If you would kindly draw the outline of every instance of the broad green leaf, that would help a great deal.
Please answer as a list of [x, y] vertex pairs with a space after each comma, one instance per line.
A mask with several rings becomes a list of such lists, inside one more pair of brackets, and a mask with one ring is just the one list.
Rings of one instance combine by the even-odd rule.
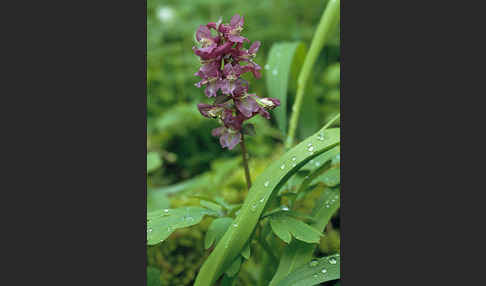
[[204, 245], [206, 249], [210, 248], [213, 244], [218, 242], [231, 224], [233, 220], [232, 218], [226, 217], [222, 217], [224, 218], [220, 218], [214, 219], [209, 227], [205, 237]]
[[205, 285], [206, 286], [213, 285], [215, 282], [233, 262], [235, 258], [239, 255], [251, 236], [272, 194], [276, 195], [278, 191], [297, 170], [305, 164], [317, 156], [338, 145], [340, 141], [340, 128], [325, 129], [323, 128], [315, 134], [304, 140], [281, 156], [266, 168], [257, 178], [250, 189], [242, 207], [232, 226], [225, 233], [223, 237], [205, 262], [199, 272], [194, 285], [199, 286]]
[[289, 243], [291, 239], [291, 235], [297, 239], [305, 242], [312, 243], [318, 243], [320, 239], [321, 233], [317, 230], [311, 227], [305, 223], [283, 213], [278, 213], [271, 216], [270, 219], [270, 224], [275, 234], [280, 238], [287, 243]]
[[151, 152], [147, 153], [147, 173], [153, 172], [154, 171], [160, 167], [161, 167], [162, 163], [158, 153], [156, 152]]
[[274, 44], [269, 53], [268, 60], [265, 66], [265, 75], [268, 92], [270, 97], [276, 98], [280, 100], [281, 105], [273, 111], [275, 117], [278, 125], [283, 134], [286, 134], [287, 124], [287, 94], [289, 83], [289, 79], [292, 69], [298, 70], [302, 64], [302, 59], [306, 49], [304, 44], [299, 42], [285, 42]]
[[[297, 268], [310, 261], [316, 248], [316, 244], [311, 244], [296, 240], [294, 240], [287, 246], [285, 248], [282, 255], [276, 272], [269, 286], [273, 286], [278, 285], [278, 282]], [[311, 215], [314, 219], [316, 221], [310, 225], [319, 230], [324, 230], [325, 227], [329, 222], [333, 214], [338, 210], [340, 203], [340, 192], [339, 188], [333, 189], [326, 188], [316, 203]]]
[[317, 285], [324, 282], [335, 280], [340, 278], [340, 255], [337, 254], [321, 258], [313, 261], [297, 269], [291, 273], [278, 283], [277, 286], [308, 286]]
[[180, 228], [188, 227], [199, 223], [205, 215], [217, 216], [218, 214], [211, 210], [199, 207], [185, 207], [173, 209], [163, 209], [147, 213], [147, 245], [155, 245], [165, 240], [171, 233]]

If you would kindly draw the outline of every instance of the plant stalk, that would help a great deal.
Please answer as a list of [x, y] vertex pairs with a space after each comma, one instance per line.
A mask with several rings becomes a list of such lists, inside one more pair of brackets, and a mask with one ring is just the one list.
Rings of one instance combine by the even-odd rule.
[[317, 58], [320, 52], [324, 46], [330, 34], [339, 21], [340, 11], [340, 0], [330, 0], [327, 5], [322, 15], [318, 26], [313, 38], [307, 55], [305, 59], [297, 81], [297, 94], [292, 108], [292, 112], [289, 125], [289, 131], [285, 145], [287, 149], [291, 148], [293, 145], [295, 134], [297, 128], [300, 111], [303, 100], [305, 89], [305, 87]]
[[241, 146], [243, 159], [243, 163], [245, 172], [246, 181], [248, 191], [251, 187], [251, 179], [248, 164], [247, 157], [248, 157], [244, 139], [244, 135], [245, 134], [241, 133]]

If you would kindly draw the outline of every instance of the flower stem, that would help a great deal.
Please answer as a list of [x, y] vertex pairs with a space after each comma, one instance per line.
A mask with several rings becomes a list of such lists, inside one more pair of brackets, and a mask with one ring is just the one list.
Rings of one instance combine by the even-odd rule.
[[286, 148], [292, 148], [298, 121], [301, 107], [303, 100], [305, 90], [305, 86], [309, 78], [314, 65], [320, 52], [324, 46], [326, 41], [329, 37], [329, 35], [339, 21], [340, 7], [340, 0], [330, 0], [325, 8], [316, 31], [312, 40], [307, 56], [306, 56], [297, 81], [297, 94], [292, 108], [292, 112], [289, 125], [289, 131], [286, 143]]
[[245, 175], [247, 184], [248, 191], [251, 187], [251, 180], [250, 175], [247, 158], [247, 151], [245, 146], [244, 135], [245, 134], [241, 133], [241, 146], [243, 159], [243, 163], [245, 171]]

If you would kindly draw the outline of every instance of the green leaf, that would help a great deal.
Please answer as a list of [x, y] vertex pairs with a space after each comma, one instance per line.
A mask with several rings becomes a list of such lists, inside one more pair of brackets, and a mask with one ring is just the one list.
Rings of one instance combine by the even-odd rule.
[[179, 193], [191, 190], [197, 187], [209, 185], [211, 182], [209, 174], [205, 174], [191, 179], [189, 179], [179, 183], [167, 186], [155, 188], [152, 190], [154, 191], [166, 194], [168, 195], [171, 194]]
[[219, 241], [233, 221], [233, 219], [228, 217], [222, 217], [224, 218], [220, 218], [214, 219], [209, 227], [205, 237], [204, 245], [205, 249], [206, 249], [210, 248], [213, 244], [219, 242]]
[[339, 162], [338, 160], [336, 163], [337, 158], [340, 153], [340, 146], [337, 146], [311, 160], [299, 170], [303, 171], [307, 170], [312, 172], [314, 171], [325, 164], [329, 161], [333, 161], [330, 163], [334, 165], [334, 164]]
[[158, 153], [156, 152], [151, 152], [147, 153], [147, 173], [153, 172], [154, 171], [160, 167], [161, 167], [162, 163]]
[[[273, 286], [278, 285], [278, 282], [297, 268], [310, 261], [316, 248], [316, 244], [311, 244], [296, 240], [294, 240], [284, 249], [276, 272], [269, 286]], [[311, 215], [314, 219], [315, 222], [310, 225], [319, 230], [324, 230], [325, 227], [329, 222], [332, 216], [338, 209], [340, 205], [340, 191], [338, 188], [332, 189], [326, 188], [316, 203]]]
[[[317, 156], [338, 145], [340, 141], [340, 128], [324, 129], [304, 140], [281, 156], [278, 160], [273, 161], [257, 178], [250, 189], [242, 207], [232, 226], [228, 230], [209, 256], [201, 268], [195, 282], [194, 286], [208, 286], [213, 284], [233, 262], [235, 258], [239, 255], [247, 243], [255, 228], [272, 194], [276, 195], [278, 191], [299, 168]], [[324, 137], [319, 136], [321, 131]]]
[[278, 213], [271, 216], [270, 219], [270, 224], [275, 234], [280, 238], [287, 243], [289, 243], [291, 239], [291, 235], [297, 239], [305, 242], [312, 243], [318, 243], [322, 234], [317, 230], [311, 227], [305, 223], [292, 217], [282, 213]]
[[268, 60], [265, 66], [265, 75], [268, 92], [270, 97], [276, 98], [280, 100], [281, 105], [273, 111], [275, 117], [278, 125], [283, 134], [286, 134], [287, 124], [287, 94], [289, 82], [289, 78], [292, 70], [299, 70], [302, 64], [302, 58], [304, 57], [306, 49], [304, 44], [300, 42], [284, 42], [274, 44], [269, 53]]
[[340, 184], [340, 169], [339, 167], [335, 167], [330, 169], [321, 175], [314, 179], [315, 180], [311, 183], [314, 184], [318, 182], [322, 182], [328, 186], [329, 187], [333, 187], [339, 184]]
[[215, 211], [219, 213], [222, 213], [223, 211], [223, 207], [220, 205], [210, 201], [205, 200], [201, 200], [200, 203], [200, 205], [204, 207]]
[[236, 275], [239, 271], [241, 264], [242, 260], [241, 256], [238, 256], [233, 262], [230, 267], [226, 270], [225, 274], [230, 278]]
[[241, 253], [242, 257], [243, 257], [248, 260], [250, 258], [251, 254], [251, 252], [250, 243], [248, 242]]
[[335, 280], [340, 278], [340, 255], [332, 255], [330, 256], [321, 258], [313, 261], [308, 264], [301, 267], [297, 269], [291, 273], [276, 285], [278, 286], [308, 286], [317, 285], [324, 282]]
[[165, 209], [170, 207], [170, 201], [166, 194], [162, 192], [156, 191], [150, 189], [148, 190], [147, 191], [147, 211], [150, 212], [161, 209]]
[[165, 240], [171, 233], [180, 228], [188, 227], [199, 223], [205, 215], [217, 216], [218, 214], [214, 211], [199, 207], [189, 206], [191, 207], [185, 207], [173, 209], [163, 209], [147, 213], [147, 245], [155, 245]]

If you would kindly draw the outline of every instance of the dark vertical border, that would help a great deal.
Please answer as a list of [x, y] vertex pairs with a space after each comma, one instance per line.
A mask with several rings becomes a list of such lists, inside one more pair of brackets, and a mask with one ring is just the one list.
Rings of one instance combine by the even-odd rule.
[[[138, 1], [94, 1], [47, 3], [39, 3], [8, 10], [10, 14], [22, 10], [9, 24], [8, 31], [27, 23], [27, 28], [17, 32], [15, 39], [4, 39], [4, 43], [12, 45], [18, 54], [8, 53], [21, 77], [20, 83], [8, 95], [20, 102], [6, 105], [16, 113], [9, 126], [24, 120], [24, 125], [13, 128], [24, 137], [2, 133], [2, 137], [14, 139], [17, 150], [8, 149], [22, 165], [11, 170], [20, 175], [6, 191], [19, 197], [19, 204], [2, 217], [21, 218], [13, 223], [19, 230], [4, 230], [15, 239], [7, 247], [14, 251], [8, 265], [20, 268], [12, 280], [1, 284], [23, 285], [36, 284], [63, 285], [145, 285], [146, 277], [146, 80], [146, 0]], [[13, 205], [2, 199], [3, 205]]]

